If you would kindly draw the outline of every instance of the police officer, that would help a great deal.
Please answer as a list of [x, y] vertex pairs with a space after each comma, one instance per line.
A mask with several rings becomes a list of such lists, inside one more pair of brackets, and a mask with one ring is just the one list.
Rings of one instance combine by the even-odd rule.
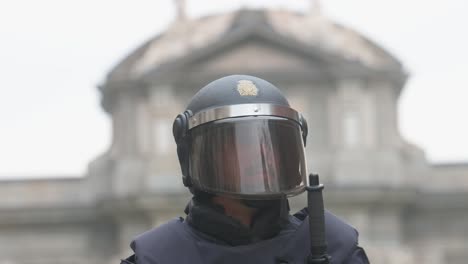
[[[308, 263], [310, 240], [307, 208], [291, 216], [287, 198], [304, 192], [307, 180], [306, 162], [304, 149], [307, 133], [307, 125], [303, 116], [291, 108], [286, 98], [274, 85], [260, 78], [244, 75], [232, 75], [215, 80], [204, 87], [192, 98], [184, 112], [176, 117], [173, 128], [184, 183], [194, 195], [185, 210], [187, 217], [173, 220], [138, 236], [130, 244], [135, 254], [121, 263], [151, 264], [184, 263], [198, 264], [239, 263], [243, 264]], [[364, 264], [369, 262], [364, 251], [358, 244], [358, 235], [356, 230], [329, 212], [324, 212], [327, 253], [333, 264]]]

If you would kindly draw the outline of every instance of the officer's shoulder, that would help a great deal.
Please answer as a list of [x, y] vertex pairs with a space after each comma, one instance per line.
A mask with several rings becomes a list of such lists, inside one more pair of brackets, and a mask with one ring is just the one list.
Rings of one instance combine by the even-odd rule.
[[[358, 234], [357, 230], [352, 226], [342, 219], [327, 210], [325, 210], [325, 221], [326, 231], [328, 232], [340, 234], [344, 236], [352, 237], [356, 237], [357, 239]], [[302, 221], [306, 220], [308, 216], [308, 212], [307, 208], [305, 208], [294, 214], [295, 217]]]
[[141, 249], [147, 247], [157, 248], [162, 247], [167, 247], [169, 243], [168, 242], [172, 240], [168, 238], [174, 237], [178, 230], [179, 225], [183, 222], [183, 218], [176, 218], [165, 223], [159, 226], [145, 232], [139, 235], [132, 241], [131, 246], [134, 251], [138, 248]]
[[[132, 241], [131, 246], [134, 252], [134, 258], [137, 263], [192, 263], [191, 257], [192, 259], [194, 253], [197, 250], [191, 236], [189, 236], [187, 226], [182, 218], [177, 218], [143, 233], [139, 235]], [[121, 263], [124, 264], [134, 264], [127, 259]], [[184, 249], [185, 254], [180, 254], [180, 249]], [[203, 262], [194, 262], [198, 264]]]
[[[358, 243], [358, 231], [352, 226], [342, 219], [338, 217], [329, 211], [325, 209], [325, 230], [327, 243], [329, 249], [334, 249], [338, 248], [343, 249], [354, 250]], [[297, 218], [304, 221], [308, 221], [308, 212], [306, 208], [293, 215]]]
[[358, 243], [358, 231], [352, 226], [340, 218], [328, 211], [325, 211], [325, 218], [327, 239], [329, 240], [329, 244], [332, 243], [336, 244], [336, 246], [342, 246], [346, 244], [349, 247], [355, 247]]

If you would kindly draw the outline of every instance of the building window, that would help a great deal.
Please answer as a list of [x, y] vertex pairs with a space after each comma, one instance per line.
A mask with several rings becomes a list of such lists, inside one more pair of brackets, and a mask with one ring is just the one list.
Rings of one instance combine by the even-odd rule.
[[171, 149], [172, 147], [172, 123], [170, 120], [166, 119], [158, 119], [154, 121], [153, 132], [153, 140], [155, 148], [155, 153], [161, 155], [167, 154]]
[[172, 103], [173, 104], [174, 100], [175, 100], [172, 92], [172, 88], [168, 86], [162, 86], [158, 87], [154, 87], [151, 92], [151, 98], [150, 98], [152, 106], [157, 109], [165, 108], [166, 107], [170, 107]]
[[360, 142], [361, 133], [360, 128], [360, 122], [358, 114], [355, 112], [346, 112], [343, 116], [343, 138], [345, 147], [356, 147]]

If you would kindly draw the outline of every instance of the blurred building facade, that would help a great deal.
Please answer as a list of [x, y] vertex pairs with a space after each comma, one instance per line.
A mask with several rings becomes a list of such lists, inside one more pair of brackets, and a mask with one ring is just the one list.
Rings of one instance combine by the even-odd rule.
[[[29, 264], [116, 263], [131, 252], [128, 245], [133, 236], [181, 214], [190, 196], [182, 184], [172, 134], [172, 121], [196, 91], [212, 80], [228, 74], [251, 74], [265, 79], [280, 87], [290, 100], [291, 105], [306, 116], [310, 129], [307, 150], [309, 170], [320, 174], [326, 186], [325, 202], [328, 209], [347, 220], [359, 229], [361, 243], [367, 250], [372, 263], [394, 264], [417, 263], [437, 264], [448, 263], [457, 264], [466, 263], [468, 254], [468, 164], [428, 165], [422, 150], [404, 140], [398, 130], [397, 101], [405, 84], [407, 76], [400, 62], [376, 44], [354, 31], [331, 21], [318, 12], [300, 13], [284, 10], [246, 10], [194, 19], [187, 18], [180, 9], [179, 18], [163, 33], [149, 40], [121, 61], [108, 75], [105, 83], [99, 87], [102, 94], [102, 105], [112, 120], [112, 143], [108, 151], [92, 162], [85, 178], [0, 182], [0, 264]], [[306, 205], [304, 195], [291, 200], [292, 208], [299, 209]]]

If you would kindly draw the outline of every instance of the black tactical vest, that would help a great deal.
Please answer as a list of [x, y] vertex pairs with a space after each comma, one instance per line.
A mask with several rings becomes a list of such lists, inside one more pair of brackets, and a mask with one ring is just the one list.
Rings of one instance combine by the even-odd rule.
[[[277, 237], [252, 244], [239, 246], [220, 245], [202, 238], [194, 229], [181, 219], [175, 219], [163, 225], [142, 234], [135, 238], [131, 245], [135, 255], [121, 263], [131, 263], [136, 260], [136, 264], [167, 264], [171, 263], [184, 264], [217, 264], [221, 263], [230, 264], [275, 264], [279, 263], [304, 264], [309, 252], [310, 243], [308, 218], [306, 217], [295, 231], [285, 233], [281, 232]], [[327, 211], [325, 216], [328, 253], [333, 264], [344, 264], [357, 248], [357, 241], [358, 235], [356, 230]]]

